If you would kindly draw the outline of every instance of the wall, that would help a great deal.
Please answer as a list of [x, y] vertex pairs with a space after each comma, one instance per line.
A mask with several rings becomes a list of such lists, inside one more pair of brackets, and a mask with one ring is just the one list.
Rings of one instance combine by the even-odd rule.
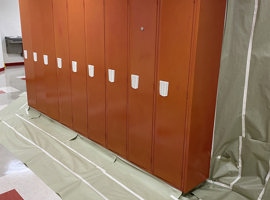
[[[2, 44], [4, 62], [7, 63], [23, 62], [23, 57], [19, 55], [15, 54], [7, 54], [6, 51], [5, 36], [21, 36], [20, 11], [19, 13], [19, 1], [17, 0], [1, 0], [0, 3], [0, 37]], [[0, 57], [0, 67], [1, 65], [1, 55]], [[0, 55], [1, 53], [1, 47], [0, 49]]]
[[3, 70], [4, 66], [4, 62], [3, 53], [2, 46], [2, 42], [0, 39], [0, 72], [2, 68]]

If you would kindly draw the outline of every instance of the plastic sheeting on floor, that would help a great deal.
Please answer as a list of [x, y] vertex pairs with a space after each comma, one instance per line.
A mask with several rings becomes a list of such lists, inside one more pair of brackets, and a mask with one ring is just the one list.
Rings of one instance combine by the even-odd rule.
[[22, 161], [63, 199], [68, 200], [80, 199], [81, 200], [91, 199], [96, 200], [101, 199], [118, 200], [122, 199], [129, 200], [133, 200], [153, 199], [157, 200], [176, 199], [181, 196], [181, 192], [175, 189], [158, 179], [141, 171], [118, 158], [114, 154], [100, 146], [81, 136], [69, 129], [39, 113], [33, 109], [27, 109], [26, 99], [26, 95], [23, 95], [0, 112], [0, 143]]

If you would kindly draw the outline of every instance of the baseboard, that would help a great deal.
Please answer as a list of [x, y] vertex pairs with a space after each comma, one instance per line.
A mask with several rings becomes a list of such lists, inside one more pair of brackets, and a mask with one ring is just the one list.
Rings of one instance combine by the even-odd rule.
[[24, 65], [24, 62], [19, 62], [15, 63], [5, 63], [5, 66], [13, 66]]

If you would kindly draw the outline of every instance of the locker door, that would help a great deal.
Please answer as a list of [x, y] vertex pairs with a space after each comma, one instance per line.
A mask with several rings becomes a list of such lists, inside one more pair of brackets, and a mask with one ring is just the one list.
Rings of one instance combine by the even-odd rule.
[[68, 0], [68, 11], [69, 33], [70, 60], [71, 76], [72, 100], [73, 124], [73, 128], [85, 136], [87, 136], [87, 103], [86, 76], [87, 70], [85, 52], [85, 19], [84, 0]]
[[[45, 75], [46, 99], [47, 115], [52, 118], [56, 120], [58, 120], [59, 116], [58, 101], [58, 91], [57, 76], [57, 72], [55, 52], [54, 35], [53, 16], [53, 12], [52, 8], [53, 4], [52, 0], [43, 0], [39, 2], [41, 16], [42, 30], [43, 37], [39, 38], [43, 43], [43, 48], [41, 52], [42, 60], [40, 60], [42, 64], [42, 66], [45, 70]], [[45, 61], [45, 57], [47, 57], [47, 61]]]
[[[193, 1], [187, 0], [172, 0], [170, 1], [162, 0], [161, 3], [160, 29], [159, 54], [159, 62], [157, 79], [158, 89], [156, 99], [156, 110], [154, 152], [154, 160], [153, 164], [154, 174], [162, 178], [171, 184], [179, 188], [181, 184], [182, 173], [184, 136], [185, 130], [186, 104], [187, 90], [189, 70], [189, 66], [192, 30], [193, 8]], [[168, 85], [168, 96], [166, 91]]]
[[[107, 131], [107, 146], [108, 148], [124, 157], [126, 156], [126, 126], [127, 104], [127, 35], [128, 37], [127, 28], [127, 0], [105, 0], [105, 61], [107, 77], [106, 78], [106, 97]], [[110, 71], [110, 74], [107, 73]]]
[[85, 14], [86, 24], [86, 43], [87, 61], [88, 71], [87, 76], [88, 110], [88, 134], [89, 138], [105, 146], [105, 116], [105, 76], [104, 53], [104, 4], [103, 0], [85, 0], [86, 8]]
[[130, 0], [129, 7], [129, 73], [128, 114], [128, 159], [148, 171], [151, 171], [152, 143], [153, 127], [153, 108], [155, 65], [157, 22], [157, 0]]
[[35, 60], [34, 59], [34, 55], [33, 54], [35, 53], [37, 59], [34, 62], [35, 77], [36, 95], [36, 109], [44, 113], [45, 114], [47, 114], [46, 95], [47, 91], [46, 86], [45, 72], [45, 68], [43, 65], [43, 58], [42, 54], [43, 50], [43, 43], [42, 39], [44, 36], [43, 32], [42, 15], [42, 9], [40, 5], [40, 1], [33, 0], [29, 0], [30, 13], [31, 17], [31, 21], [32, 45], [31, 59]]
[[25, 57], [24, 61], [25, 65], [26, 83], [27, 90], [28, 104], [30, 106], [34, 108], [36, 108], [36, 91], [35, 84], [36, 86], [35, 79], [35, 74], [34, 65], [32, 57], [32, 38], [31, 27], [31, 23], [29, 23], [31, 19], [31, 14], [30, 16], [31, 11], [29, 5], [29, 0], [20, 0], [20, 5], [21, 25], [22, 29], [23, 45], [25, 53]]
[[57, 65], [54, 67], [57, 69], [58, 85], [59, 109], [59, 121], [65, 125], [71, 128], [72, 126], [72, 112], [71, 89], [71, 82], [70, 77], [71, 69], [69, 63], [69, 50], [68, 27], [67, 4], [67, 0], [53, 0], [53, 5], [54, 25], [55, 43], [56, 53]]

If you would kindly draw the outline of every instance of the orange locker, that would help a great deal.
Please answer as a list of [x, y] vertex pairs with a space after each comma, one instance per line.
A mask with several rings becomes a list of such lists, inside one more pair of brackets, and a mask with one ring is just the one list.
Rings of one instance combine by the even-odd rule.
[[[21, 10], [23, 34], [25, 46], [29, 51], [26, 65], [27, 85], [29, 105], [56, 119], [59, 110], [59, 121], [71, 127], [76, 131], [104, 146], [184, 192], [187, 192], [207, 179], [209, 174], [211, 145], [214, 117], [218, 76], [223, 35], [226, 0], [193, 0], [75, 0], [44, 0], [40, 1], [32, 0], [21, 0]], [[44, 65], [43, 55], [48, 55], [49, 63]], [[33, 52], [37, 52], [37, 61], [33, 61]], [[62, 67], [58, 67], [57, 58], [61, 58]], [[57, 103], [59, 98], [59, 108]]]
[[30, 0], [27, 2], [31, 11], [30, 14], [31, 31], [32, 41], [32, 52], [30, 53], [32, 58], [34, 62], [35, 78], [35, 82], [34, 82], [36, 90], [36, 109], [37, 109], [45, 114], [49, 114], [47, 112], [46, 95], [47, 91], [46, 84], [45, 69], [43, 65], [43, 58], [42, 54], [43, 48], [43, 38], [44, 38], [42, 21], [42, 14], [41, 12], [42, 8], [40, 2], [41, 1], [32, 0]]
[[184, 192], [187, 192], [208, 178], [213, 127], [218, 75], [222, 42], [223, 28], [226, 1], [215, 1], [217, 0], [204, 1], [196, 0], [195, 2], [188, 0], [181, 1], [175, 0], [168, 1], [160, 0], [160, 7], [159, 48], [157, 81], [158, 89], [156, 99], [156, 109], [153, 164], [153, 173]]
[[85, 0], [86, 39], [86, 52], [88, 72], [87, 75], [87, 83], [88, 105], [88, 137], [101, 145], [105, 146], [106, 138], [105, 132], [106, 134], [105, 98], [106, 93], [105, 90], [105, 78], [104, 51], [104, 2], [100, 0]]
[[[50, 117], [57, 120], [58, 118], [58, 111], [57, 78], [55, 66], [54, 33], [52, 22], [53, 22], [52, 7], [52, 1], [41, 1], [37, 2], [32, 0], [24, 3], [30, 7], [31, 11], [31, 24], [32, 48], [31, 56], [33, 60], [35, 71], [35, 76], [36, 98], [37, 103], [36, 108]], [[47, 60], [45, 63], [45, 56]]]
[[[153, 164], [154, 174], [166, 180], [170, 183], [176, 186], [182, 185], [181, 184], [183, 165], [184, 138], [186, 118], [186, 104], [188, 85], [189, 67], [192, 33], [194, 2], [187, 0], [181, 1], [175, 0], [169, 1], [161, 0], [159, 47], [158, 67], [156, 101], [156, 111], [154, 145], [154, 151]], [[160, 81], [164, 81], [169, 83], [168, 96], [164, 97], [159, 94]]]
[[20, 0], [20, 6], [21, 22], [22, 32], [24, 52], [24, 57], [25, 57], [24, 61], [26, 78], [26, 85], [28, 93], [28, 105], [34, 108], [36, 108], [36, 97], [35, 78], [35, 73], [33, 59], [31, 54], [32, 52], [32, 37], [31, 28], [32, 24], [28, 22], [31, 20], [31, 10], [29, 6], [29, 0]]
[[128, 108], [128, 159], [139, 166], [148, 171], [151, 171], [152, 146], [153, 124], [153, 113], [154, 91], [154, 86], [156, 54], [157, 16], [157, 0], [130, 0], [129, 3], [129, 60], [129, 72], [128, 79], [129, 77]]
[[128, 31], [127, 25], [128, 25], [127, 15], [128, 11], [128, 7], [127, 0], [105, 0], [105, 51], [106, 81], [106, 115], [107, 147], [111, 150], [119, 154], [124, 157], [126, 156], [127, 120], [126, 122], [127, 110], [127, 67]]
[[72, 112], [71, 89], [71, 69], [69, 59], [69, 48], [68, 25], [67, 4], [67, 0], [53, 0], [53, 5], [54, 25], [55, 47], [56, 55], [55, 53], [55, 58], [57, 62], [54, 66], [57, 71], [58, 96], [59, 102], [59, 122], [71, 128], [72, 126]]
[[85, 17], [84, 0], [67, 0], [68, 4], [68, 25], [70, 57], [69, 67], [72, 69], [71, 74], [72, 104], [73, 128], [75, 130], [87, 137], [87, 79], [86, 81], [87, 75], [86, 57], [85, 36]]
[[58, 101], [58, 95], [57, 72], [56, 63], [55, 50], [54, 35], [53, 16], [53, 12], [52, 8], [53, 4], [52, 0], [43, 0], [39, 2], [39, 10], [41, 17], [41, 21], [39, 22], [42, 26], [42, 36], [40, 39], [42, 43], [42, 48], [40, 52], [41, 56], [42, 56], [42, 60], [40, 60], [41, 67], [45, 69], [45, 74], [44, 78], [46, 91], [45, 101], [47, 111], [47, 115], [52, 118], [58, 120], [59, 116]]
[[196, 12], [194, 18], [195, 23], [196, 23], [193, 31], [195, 35], [193, 41], [192, 46], [190, 70], [190, 77], [189, 90], [187, 102], [188, 107], [187, 108], [185, 142], [184, 152], [185, 158], [181, 189], [184, 191], [188, 191], [207, 179], [209, 175], [211, 152], [212, 137], [213, 131], [215, 111], [216, 97], [220, 62], [222, 43], [222, 39], [224, 27], [224, 20], [226, 4], [226, 0], [219, 1], [212, 0], [208, 1], [198, 1], [195, 8]]

